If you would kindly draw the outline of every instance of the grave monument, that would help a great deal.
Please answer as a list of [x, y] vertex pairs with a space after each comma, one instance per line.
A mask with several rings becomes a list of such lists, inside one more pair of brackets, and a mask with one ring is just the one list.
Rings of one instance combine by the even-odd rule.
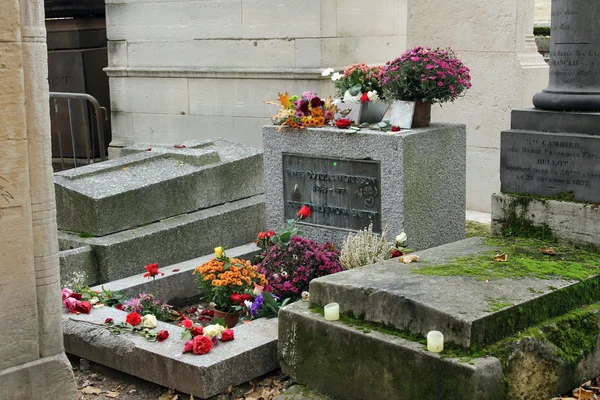
[[[502, 132], [501, 143], [501, 193], [492, 196], [493, 232], [498, 233], [510, 228], [511, 220], [529, 221], [536, 226], [547, 226], [557, 237], [569, 240], [600, 244], [600, 213], [597, 206], [600, 201], [600, 22], [600, 2], [553, 0], [550, 54], [550, 77], [548, 87], [534, 96], [533, 103], [538, 108], [512, 111], [511, 130]], [[541, 196], [545, 199], [523, 197], [518, 195]]]
[[0, 85], [3, 89], [0, 97], [0, 239], [0, 334], [0, 398], [13, 400], [60, 399], [76, 399], [76, 386], [70, 365], [64, 352], [61, 325], [61, 304], [59, 278], [58, 249], [50, 148], [50, 131], [46, 53], [46, 38], [44, 26], [44, 4], [42, 0], [24, 1], [10, 0], [0, 2]]

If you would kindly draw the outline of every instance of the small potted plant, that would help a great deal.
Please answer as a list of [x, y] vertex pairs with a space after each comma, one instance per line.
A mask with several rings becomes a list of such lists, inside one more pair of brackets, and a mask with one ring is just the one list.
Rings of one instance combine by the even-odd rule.
[[[380, 72], [381, 66], [369, 66], [364, 63], [357, 63], [350, 66], [343, 71], [343, 73], [336, 72], [331, 68], [326, 69], [322, 72], [322, 76], [330, 76], [336, 88], [337, 95], [341, 102], [337, 105], [341, 117], [354, 120], [357, 124], [365, 122], [370, 123], [380, 122], [388, 109], [389, 105], [383, 97], [381, 88], [378, 81], [378, 76]], [[347, 114], [343, 115], [345, 110], [349, 110]]]
[[238, 321], [241, 314], [240, 309], [246, 302], [254, 300], [254, 292], [255, 286], [266, 286], [267, 282], [264, 275], [258, 272], [258, 267], [251, 265], [250, 261], [227, 257], [223, 248], [218, 246], [215, 250], [215, 258], [195, 268], [194, 274], [198, 274], [197, 279], [198, 286], [202, 294], [206, 296], [214, 311], [216, 318], [224, 318], [229, 327], [233, 327]]
[[[392, 61], [388, 61], [381, 69], [379, 76], [379, 82], [386, 98], [394, 101], [392, 105], [391, 124], [403, 128], [428, 126], [430, 121], [431, 104], [453, 101], [464, 94], [471, 86], [470, 70], [455, 55], [451, 50], [425, 48], [418, 46]], [[405, 111], [401, 110], [408, 110], [410, 118], [404, 119]], [[405, 102], [414, 103], [412, 107]], [[412, 113], [410, 109], [414, 110], [414, 118]]]

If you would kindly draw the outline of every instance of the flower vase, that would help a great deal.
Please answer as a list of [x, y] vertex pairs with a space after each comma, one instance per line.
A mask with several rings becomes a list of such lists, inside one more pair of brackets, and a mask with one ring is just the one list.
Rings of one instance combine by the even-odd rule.
[[229, 312], [229, 313], [218, 310], [213, 308], [214, 313], [214, 317], [215, 319], [219, 319], [223, 318], [228, 328], [233, 328], [239, 321], [241, 314], [240, 312], [234, 313]]
[[418, 101], [415, 104], [414, 114], [412, 124], [412, 128], [420, 128], [429, 126], [431, 118], [431, 103]]
[[383, 118], [389, 107], [389, 103], [382, 101], [370, 101], [362, 103], [362, 108], [360, 116], [360, 123], [376, 123], [381, 122]]
[[390, 124], [393, 126], [397, 126], [403, 129], [410, 129], [412, 126], [413, 117], [415, 109], [415, 102], [411, 101], [395, 100], [392, 104], [390, 120]]

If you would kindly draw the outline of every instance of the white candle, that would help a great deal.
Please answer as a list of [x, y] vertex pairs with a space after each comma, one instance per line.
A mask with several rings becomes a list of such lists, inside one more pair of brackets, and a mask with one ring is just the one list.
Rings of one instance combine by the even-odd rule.
[[427, 335], [427, 348], [430, 352], [434, 352], [438, 353], [442, 351], [443, 351], [444, 343], [444, 338], [442, 333], [438, 331], [430, 331]]
[[330, 303], [324, 306], [324, 316], [326, 320], [332, 321], [339, 320], [339, 304], [337, 303]]

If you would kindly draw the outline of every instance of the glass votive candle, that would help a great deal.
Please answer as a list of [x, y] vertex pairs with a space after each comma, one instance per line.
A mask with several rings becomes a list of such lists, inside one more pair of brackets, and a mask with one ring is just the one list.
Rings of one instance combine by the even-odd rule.
[[443, 351], [444, 345], [444, 337], [442, 333], [438, 331], [430, 331], [427, 335], [427, 347], [428, 351], [433, 352], [439, 353], [439, 352]]
[[324, 316], [326, 320], [332, 321], [339, 320], [339, 304], [337, 303], [330, 303], [324, 306]]

